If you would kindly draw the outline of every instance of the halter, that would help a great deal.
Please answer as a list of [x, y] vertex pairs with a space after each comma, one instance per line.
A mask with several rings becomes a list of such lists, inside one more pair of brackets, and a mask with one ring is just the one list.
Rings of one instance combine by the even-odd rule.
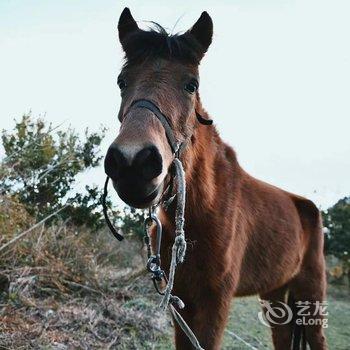
[[[172, 152], [174, 158], [179, 158], [184, 150], [186, 143], [185, 141], [181, 142], [178, 142], [174, 134], [172, 125], [169, 119], [165, 114], [161, 112], [160, 108], [153, 102], [149, 100], [145, 99], [140, 99], [135, 101], [130, 105], [129, 112], [131, 108], [143, 108], [148, 110], [152, 112], [156, 118], [160, 121], [165, 131], [168, 142]], [[108, 216], [106, 201], [108, 189], [109, 177], [107, 176], [104, 186], [104, 192], [102, 198], [102, 202], [103, 212], [107, 225], [109, 229], [113, 235], [117, 240], [122, 241], [124, 238], [114, 227]], [[195, 111], [198, 122], [204, 125], [213, 125], [213, 120], [204, 118], [196, 111]]]

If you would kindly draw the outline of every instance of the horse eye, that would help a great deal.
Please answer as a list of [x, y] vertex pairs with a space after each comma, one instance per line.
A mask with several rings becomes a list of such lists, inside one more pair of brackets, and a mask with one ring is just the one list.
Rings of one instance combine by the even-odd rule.
[[185, 90], [190, 93], [193, 94], [198, 88], [198, 83], [196, 81], [192, 81], [188, 83], [185, 86]]
[[117, 83], [120, 89], [121, 90], [125, 89], [127, 85], [124, 79], [118, 79]]

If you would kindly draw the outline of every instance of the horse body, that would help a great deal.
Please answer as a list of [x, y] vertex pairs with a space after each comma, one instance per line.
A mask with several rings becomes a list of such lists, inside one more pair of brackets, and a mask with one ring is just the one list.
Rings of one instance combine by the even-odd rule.
[[[186, 174], [186, 194], [185, 227], [187, 243], [186, 259], [176, 270], [174, 291], [184, 302], [186, 307], [180, 312], [197, 337], [202, 347], [208, 350], [219, 350], [229, 313], [232, 297], [259, 294], [262, 299], [274, 302], [288, 302], [293, 307], [293, 301], [309, 302], [310, 319], [321, 320], [323, 315], [312, 303], [324, 301], [326, 289], [322, 226], [319, 211], [311, 201], [253, 178], [240, 167], [234, 151], [222, 141], [215, 127], [197, 123], [196, 114], [205, 119], [209, 117], [202, 107], [198, 91], [199, 82], [198, 65], [210, 45], [213, 31], [211, 18], [205, 11], [192, 28], [183, 34], [171, 36], [164, 31], [144, 31], [139, 29], [129, 10], [125, 9], [120, 18], [118, 27], [120, 41], [126, 54], [127, 61], [118, 80], [122, 96], [122, 102], [119, 114], [121, 128], [118, 136], [109, 149], [105, 161], [105, 169], [120, 197], [127, 203], [135, 207], [146, 208], [160, 202], [171, 178], [169, 174], [174, 155], [164, 126], [155, 113], [155, 108], [159, 109], [171, 129], [174, 137], [184, 145], [181, 158]], [[161, 249], [162, 265], [169, 270], [171, 251], [175, 233], [174, 221], [175, 207], [174, 202], [166, 211], [161, 209], [159, 215], [164, 231]], [[274, 325], [272, 329], [274, 347], [278, 350], [290, 349], [293, 341], [293, 350], [298, 349], [296, 331], [292, 322]], [[322, 350], [327, 349], [322, 327], [319, 323], [303, 326], [305, 339], [312, 349]], [[192, 349], [190, 342], [179, 327], [175, 326], [176, 350]], [[135, 102], [146, 99], [152, 108], [139, 108]]]
[[[182, 298], [186, 305], [184, 316], [195, 333], [201, 340], [205, 349], [219, 349], [223, 332], [225, 327], [232, 297], [259, 294], [264, 297], [277, 290], [292, 288], [291, 293], [302, 296], [297, 282], [293, 284], [293, 280], [306, 279], [307, 284], [314, 282], [317, 287], [306, 300], [323, 300], [325, 287], [323, 255], [323, 237], [321, 229], [319, 212], [312, 202], [304, 198], [294, 195], [256, 179], [245, 172], [238, 164], [235, 153], [229, 146], [222, 142], [216, 130], [200, 127], [195, 135], [189, 151], [184, 154], [187, 188], [187, 201], [185, 218], [188, 247], [185, 263], [179, 266], [176, 275], [174, 292]], [[162, 258], [165, 266], [169, 266], [174, 235], [174, 208], [160, 212], [165, 234], [162, 246]], [[280, 333], [276, 332], [275, 343], [278, 349], [289, 349], [293, 338], [291, 332], [280, 342]], [[176, 330], [177, 349], [188, 349], [192, 348], [180, 330]], [[303, 269], [311, 265], [313, 269], [305, 273]], [[286, 302], [286, 292], [280, 298]], [[317, 333], [316, 339], [324, 337]], [[301, 284], [301, 289], [307, 287]]]

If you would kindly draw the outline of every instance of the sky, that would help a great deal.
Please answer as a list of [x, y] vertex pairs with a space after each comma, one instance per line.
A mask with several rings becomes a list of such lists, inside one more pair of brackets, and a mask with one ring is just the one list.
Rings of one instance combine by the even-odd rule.
[[[156, 21], [173, 32], [184, 31], [191, 27], [205, 9], [215, 22], [213, 42], [200, 66], [201, 84], [200, 91], [203, 104], [213, 119], [224, 140], [236, 150], [240, 164], [252, 175], [289, 191], [303, 195], [315, 201], [317, 205], [324, 209], [333, 204], [340, 198], [350, 194], [350, 47], [349, 43], [350, 23], [350, 2], [346, 0], [322, 1], [252, 0], [167, 2], [163, 1], [61, 0], [0, 0], [0, 129], [12, 129], [15, 119], [30, 111], [34, 117], [44, 116], [55, 125], [62, 123], [83, 132], [86, 127], [94, 131], [102, 124], [109, 129], [102, 149], [103, 154], [118, 133], [119, 125], [117, 114], [120, 102], [117, 78], [124, 57], [117, 39], [117, 24], [119, 16], [125, 6], [130, 8], [134, 17], [142, 28], [147, 28], [149, 21]], [[86, 183], [103, 185], [104, 179], [103, 169], [99, 168], [80, 177], [81, 187]]]

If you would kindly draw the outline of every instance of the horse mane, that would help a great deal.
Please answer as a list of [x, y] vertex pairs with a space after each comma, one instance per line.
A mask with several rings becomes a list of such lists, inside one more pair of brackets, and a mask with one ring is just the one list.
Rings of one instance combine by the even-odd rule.
[[125, 66], [139, 63], [148, 59], [162, 58], [177, 61], [188, 64], [198, 65], [204, 53], [201, 45], [190, 32], [171, 34], [168, 33], [165, 28], [156, 22], [152, 22], [153, 27], [146, 31], [140, 29], [131, 33], [124, 39], [122, 44], [125, 52]]

